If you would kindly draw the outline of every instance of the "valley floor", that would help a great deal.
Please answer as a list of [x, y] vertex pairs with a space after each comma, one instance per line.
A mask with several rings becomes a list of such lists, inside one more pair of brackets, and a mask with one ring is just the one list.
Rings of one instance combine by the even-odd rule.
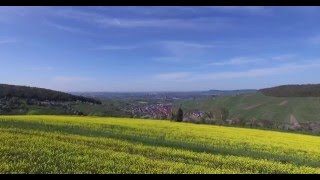
[[157, 120], [150, 120], [114, 118], [64, 116], [0, 116], [0, 173], [115, 173], [320, 173], [320, 137], [315, 136], [268, 131], [262, 130], [181, 123]]

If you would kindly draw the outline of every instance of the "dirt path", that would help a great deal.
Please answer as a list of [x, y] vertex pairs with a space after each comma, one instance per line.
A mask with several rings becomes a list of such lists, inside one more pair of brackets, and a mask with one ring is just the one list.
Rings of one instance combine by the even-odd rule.
[[285, 100], [278, 104], [279, 106], [283, 106], [287, 104], [288, 102], [289, 101]]
[[261, 106], [263, 104], [255, 104], [257, 105], [253, 105], [243, 108], [244, 110], [248, 110]]
[[249, 95], [244, 95], [244, 97], [249, 97], [254, 95], [256, 94], [247, 94]]
[[299, 125], [299, 123], [293, 114], [291, 114], [290, 117], [290, 124], [297, 125]]

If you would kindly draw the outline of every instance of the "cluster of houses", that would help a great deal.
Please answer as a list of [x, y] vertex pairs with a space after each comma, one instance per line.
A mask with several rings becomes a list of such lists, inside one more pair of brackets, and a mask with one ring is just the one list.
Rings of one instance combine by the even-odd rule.
[[135, 117], [149, 118], [162, 119], [168, 119], [171, 115], [172, 109], [172, 105], [170, 104], [143, 104], [145, 105], [140, 105], [131, 107], [129, 111]]

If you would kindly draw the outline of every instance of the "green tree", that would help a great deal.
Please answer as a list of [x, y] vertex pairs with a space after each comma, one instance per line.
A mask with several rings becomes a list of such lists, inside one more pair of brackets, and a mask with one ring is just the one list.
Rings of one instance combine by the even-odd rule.
[[183, 110], [180, 108], [182, 107], [180, 107], [177, 112], [177, 117], [176, 115], [177, 120], [176, 118], [177, 122], [182, 122], [183, 120]]

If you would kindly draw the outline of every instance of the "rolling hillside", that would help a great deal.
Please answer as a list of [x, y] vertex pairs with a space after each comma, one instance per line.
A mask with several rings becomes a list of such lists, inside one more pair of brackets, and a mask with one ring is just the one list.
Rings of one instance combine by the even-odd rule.
[[195, 173], [302, 173], [320, 173], [320, 137], [314, 136], [275, 132], [270, 131], [228, 127], [190, 124], [165, 121], [130, 119], [65, 116], [0, 116], [0, 173], [74, 173], [78, 174], [85, 173]]
[[100, 105], [102, 104], [100, 100], [95, 99], [81, 96], [72, 95], [67, 93], [40, 88], [33, 87], [12, 85], [0, 84], [0, 114], [7, 115], [12, 115], [35, 114], [47, 114], [56, 115], [60, 114], [69, 115], [83, 115], [84, 113], [74, 108], [73, 105], [88, 105], [86, 106]]
[[1, 84], [0, 85], [0, 98], [4, 98], [9, 97], [7, 98], [13, 97], [27, 99], [34, 99], [40, 101], [77, 101], [86, 102], [97, 103], [101, 103], [101, 102], [92, 98], [89, 98], [81, 96], [72, 95], [67, 93], [42, 88], [23, 86], [2, 84]]
[[320, 97], [278, 97], [266, 96], [261, 93], [255, 93], [251, 94], [243, 95], [209, 98], [205, 100], [193, 101], [185, 101], [181, 103], [182, 107], [185, 112], [189, 112], [201, 110], [202, 111], [209, 111], [215, 108], [219, 107], [223, 107], [229, 110], [229, 114], [228, 119], [240, 119], [246, 122], [249, 122], [253, 120], [269, 122], [273, 128], [277, 128], [277, 126], [300, 124], [300, 126], [307, 126], [305, 130], [308, 130], [309, 126], [313, 126], [316, 131], [320, 130], [318, 123], [320, 123]]

